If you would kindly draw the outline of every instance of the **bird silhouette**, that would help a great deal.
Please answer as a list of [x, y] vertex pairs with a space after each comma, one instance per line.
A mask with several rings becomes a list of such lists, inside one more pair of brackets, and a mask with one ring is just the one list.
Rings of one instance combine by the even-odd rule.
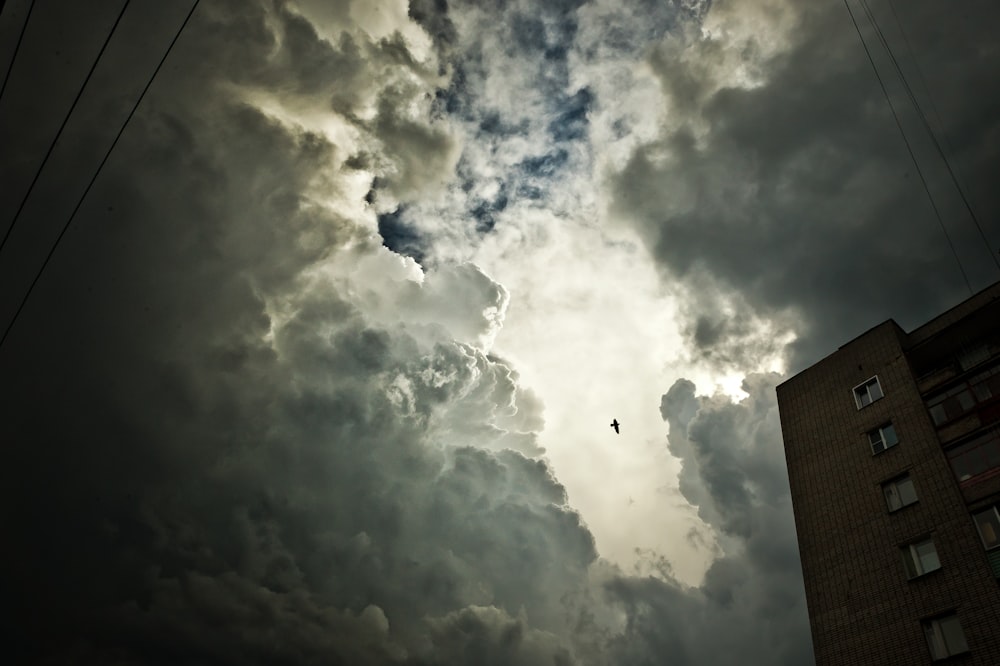
[[612, 423], [609, 425], [614, 429], [617, 434], [620, 434], [619, 425], [620, 425], [616, 418], [614, 419]]

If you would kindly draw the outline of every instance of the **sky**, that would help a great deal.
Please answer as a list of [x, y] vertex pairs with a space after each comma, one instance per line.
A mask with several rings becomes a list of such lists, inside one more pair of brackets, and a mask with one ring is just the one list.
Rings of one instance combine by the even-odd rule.
[[[519, 665], [813, 664], [811, 644], [774, 386], [887, 318], [909, 330], [1000, 278], [1000, 193], [997, 7], [993, 2], [723, 0], [201, 0], [95, 180], [86, 188], [193, 4], [131, 1], [33, 187], [32, 181], [124, 3], [38, 2], [9, 0], [0, 13], [0, 63], [6, 68], [26, 24], [0, 103], [0, 218], [9, 237], [0, 255], [0, 315], [5, 328], [32, 289], [0, 349], [5, 625], [18, 628], [6, 646], [19, 663]], [[911, 103], [874, 26], [886, 40], [923, 114]], [[893, 107], [889, 106], [847, 9], [851, 7]], [[33, 288], [32, 282], [68, 220], [70, 224]]]

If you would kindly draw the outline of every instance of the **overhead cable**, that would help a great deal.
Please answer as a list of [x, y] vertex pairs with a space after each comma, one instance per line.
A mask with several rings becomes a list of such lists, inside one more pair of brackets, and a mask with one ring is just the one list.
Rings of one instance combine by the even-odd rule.
[[18, 208], [13, 217], [0, 244], [0, 254], [1, 254], [19, 218], [43, 170], [85, 89], [98, 65], [120, 22], [131, 0], [125, 0], [123, 5], [112, 27], [77, 93], [58, 130], [52, 140], [45, 155], [40, 163], [30, 184], [23, 196]]
[[[996, 267], [1000, 270], [1000, 259], [993, 251], [977, 216], [953, 168], [950, 160], [938, 139], [936, 134], [929, 122], [926, 114], [914, 94], [904, 73], [866, 0], [861, 0], [864, 9], [881, 43], [887, 52], [908, 96], [946, 169], [964, 205]], [[890, 5], [905, 42], [922, 81], [923, 77], [909, 44], [894, 6], [890, 0]], [[924, 81], [924, 87], [936, 115], [936, 107]], [[944, 125], [938, 116], [938, 121], [944, 133]]]
[[955, 259], [964, 281], [971, 295], [974, 293], [970, 282], [960, 258], [944, 224], [941, 215], [911, 146], [881, 75], [861, 31], [860, 27], [850, 6], [848, 0], [843, 0], [870, 64], [873, 70], [891, 111], [893, 118], [902, 138], [935, 215]]
[[0, 101], [2, 99], [5, 89], [19, 51], [31, 14], [34, 4], [34, 0], [31, 0], [14, 49], [3, 80], [2, 86], [0, 86]]
[[98, 166], [88, 184], [78, 200], [74, 208], [48, 253], [21, 301], [19, 306], [0, 339], [0, 348], [3, 345], [60, 242], [66, 233], [88, 194], [146, 94], [189, 21], [201, 0], [194, 0], [192, 6], [133, 106]]

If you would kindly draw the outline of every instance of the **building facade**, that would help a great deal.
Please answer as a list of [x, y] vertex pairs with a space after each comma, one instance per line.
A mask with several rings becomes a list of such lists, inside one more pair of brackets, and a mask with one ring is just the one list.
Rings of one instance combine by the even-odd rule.
[[948, 663], [1000, 666], [1000, 282], [907, 334], [891, 319], [865, 333], [776, 388], [816, 660], [818, 665], [919, 664], [948, 659]]

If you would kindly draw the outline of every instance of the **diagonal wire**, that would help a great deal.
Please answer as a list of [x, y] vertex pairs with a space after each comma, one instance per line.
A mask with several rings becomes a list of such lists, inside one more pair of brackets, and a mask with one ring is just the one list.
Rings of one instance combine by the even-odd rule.
[[[14, 63], [16, 59], [27, 27], [34, 4], [34, 0], [31, 0], [17, 41], [1, 86], [0, 87], [0, 100], [2, 100], [3, 94], [6, 88], [7, 83], [13, 68]], [[1, 10], [3, 5], [0, 5]]]
[[920, 85], [930, 104], [930, 108], [936, 122], [940, 130], [944, 146], [951, 154], [955, 152], [949, 141], [944, 123], [941, 118], [926, 80], [923, 74], [922, 69], [914, 51], [903, 24], [900, 18], [893, 0], [888, 0], [888, 4], [890, 8], [896, 24], [902, 38], [910, 59], [913, 63], [916, 71]]
[[[861, 0], [862, 5], [869, 20], [873, 26], [880, 41], [887, 52], [896, 72], [903, 84], [904, 88], [935, 148], [945, 166], [954, 185], [988, 252], [992, 258], [995, 265], [1000, 269], [1000, 260], [993, 251], [977, 216], [964, 189], [961, 185], [948, 157], [929, 122], [925, 112], [919, 103], [900, 66], [894, 53], [877, 22], [866, 0]], [[890, 1], [894, 16], [910, 52], [911, 58], [916, 62], [895, 8]], [[936, 108], [933, 102], [933, 98], [928, 90], [928, 96], [936, 116]], [[916, 69], [920, 75], [919, 63]], [[938, 123], [943, 124], [938, 117]]]
[[15, 313], [0, 339], [0, 348], [3, 345], [60, 242], [68, 230], [76, 214], [81, 207], [86, 197], [124, 132], [154, 80], [182, 33], [201, 0], [195, 0], [184, 20], [133, 106], [131, 110], [105, 154], [62, 229], [49, 251], [42, 264], [21, 301]]
[[945, 226], [939, 210], [930, 191], [927, 181], [921, 169], [911, 146], [881, 75], [876, 65], [848, 0], [843, 0], [866, 54], [878, 81], [880, 87], [887, 101], [896, 125], [898, 129], [936, 217], [959, 268], [965, 283], [971, 295], [974, 293], [967, 275], [958, 254]]
[[74, 99], [38, 168], [13, 217], [0, 244], [0, 254], [1, 254], [36, 184], [43, 170], [85, 89], [109, 43], [129, 4], [130, 0], [125, 1], [112, 27]]

